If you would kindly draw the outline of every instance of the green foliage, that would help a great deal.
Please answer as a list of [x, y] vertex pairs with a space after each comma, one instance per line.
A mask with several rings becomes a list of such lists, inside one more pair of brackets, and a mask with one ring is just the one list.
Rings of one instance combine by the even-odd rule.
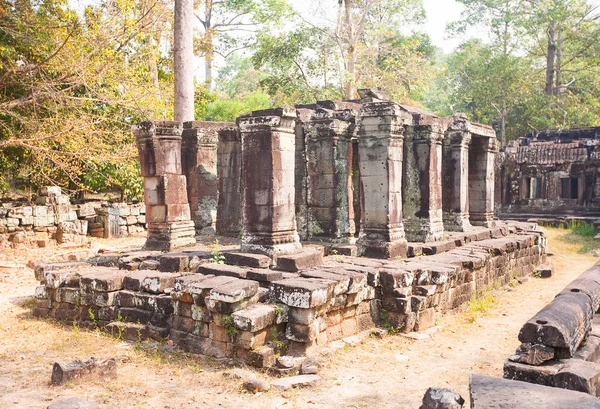
[[158, 46], [149, 42], [162, 28], [159, 22], [165, 7], [158, 5], [147, 10], [145, 3], [132, 0], [106, 0], [88, 5], [82, 15], [78, 15], [66, 0], [33, 1], [25, 0], [17, 2], [2, 0], [0, 7], [0, 92], [0, 176], [33, 186], [57, 184], [68, 190], [95, 190], [91, 185], [120, 189], [125, 196], [139, 196], [140, 188], [139, 180], [129, 180], [134, 173], [137, 154], [130, 129], [132, 124], [141, 120], [168, 115], [170, 111], [167, 107], [171, 85], [158, 82], [155, 87], [151, 67], [156, 68]]
[[220, 246], [219, 241], [218, 239], [215, 239], [213, 243], [210, 245], [211, 251], [211, 262], [213, 263], [220, 264], [224, 264], [225, 260], [224, 256], [220, 250]]
[[573, 220], [569, 225], [568, 229], [574, 234], [585, 237], [593, 237], [597, 234], [595, 228], [593, 224], [577, 220]]
[[208, 105], [206, 111], [204, 118], [211, 121], [235, 121], [236, 118], [242, 114], [257, 110], [269, 108], [271, 105], [269, 96], [259, 91], [255, 91], [240, 98], [226, 99], [216, 101]]
[[241, 331], [235, 326], [233, 318], [230, 314], [222, 319], [223, 323], [226, 330], [226, 333], [231, 340], [235, 340], [235, 338]]
[[393, 325], [390, 321], [390, 317], [388, 311], [382, 308], [381, 310], [380, 317], [380, 327], [386, 330], [387, 330], [390, 335], [394, 335], [400, 333], [403, 327], [397, 327]]

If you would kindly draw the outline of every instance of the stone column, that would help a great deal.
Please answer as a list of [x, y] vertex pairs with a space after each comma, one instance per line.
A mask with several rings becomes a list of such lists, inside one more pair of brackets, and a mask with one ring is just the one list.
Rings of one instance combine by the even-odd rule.
[[469, 155], [469, 211], [471, 224], [481, 226], [492, 227], [496, 224], [493, 219], [494, 215], [494, 190], [495, 168], [495, 156], [498, 150], [496, 138], [474, 134], [472, 140]]
[[215, 234], [215, 226], [217, 214], [217, 146], [219, 129], [233, 126], [233, 123], [221, 122], [189, 121], [183, 123], [182, 146], [182, 168], [187, 180], [187, 188], [188, 200], [197, 235], [206, 235]]
[[407, 240], [415, 242], [429, 242], [442, 240], [444, 232], [442, 216], [442, 143], [444, 136], [446, 122], [436, 116], [414, 111], [413, 116], [413, 126], [408, 127], [404, 145], [404, 161], [403, 204], [404, 222]]
[[313, 114], [310, 121], [306, 126], [307, 133], [306, 146], [308, 165], [307, 183], [308, 187], [308, 233], [309, 239], [324, 240], [335, 243], [346, 243], [354, 241], [355, 228], [352, 181], [352, 169], [353, 159], [352, 138], [355, 125], [355, 119], [359, 107], [357, 103], [355, 110], [349, 109], [337, 111], [322, 108], [318, 108]]
[[241, 247], [243, 251], [263, 253], [269, 255], [291, 253], [301, 248], [296, 228], [294, 175], [295, 169], [295, 136], [294, 132], [296, 116], [295, 109], [278, 108], [269, 110], [255, 111], [251, 114], [237, 118], [242, 136], [242, 149], [243, 165], [242, 178], [244, 186], [244, 228]]
[[225, 236], [238, 237], [242, 227], [243, 200], [242, 199], [242, 151], [241, 134], [237, 127], [219, 129], [218, 136], [219, 140], [218, 149], [218, 197], [216, 227], [217, 234]]
[[469, 219], [469, 148], [471, 141], [471, 133], [467, 130], [465, 114], [453, 114], [453, 124], [448, 129], [444, 146], [444, 177], [443, 200], [443, 211], [444, 226], [447, 231], [465, 232], [472, 229]]
[[141, 164], [141, 173], [144, 178], [144, 198], [146, 206], [146, 219], [148, 227], [148, 236], [144, 248], [154, 250], [171, 250], [178, 247], [195, 244], [195, 233], [194, 224], [191, 218], [187, 195], [186, 178], [182, 173], [181, 156], [181, 146], [182, 124], [176, 121], [146, 121], [133, 126], [132, 130], [135, 137]]
[[358, 134], [359, 138], [359, 158], [361, 193], [361, 226], [358, 242], [359, 252], [368, 257], [383, 258], [406, 257], [407, 249], [402, 218], [402, 182], [404, 126], [412, 124], [412, 117], [404, 111], [395, 103], [377, 100], [362, 105], [359, 116]]
[[308, 214], [307, 191], [307, 167], [306, 144], [306, 137], [305, 124], [309, 121], [317, 105], [300, 105], [296, 106], [296, 111], [297, 115], [295, 129], [295, 196], [296, 218], [297, 230], [301, 240], [308, 240]]

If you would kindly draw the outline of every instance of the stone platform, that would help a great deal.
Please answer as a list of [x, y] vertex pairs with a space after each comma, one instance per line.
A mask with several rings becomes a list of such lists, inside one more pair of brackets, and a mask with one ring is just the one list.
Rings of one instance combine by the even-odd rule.
[[471, 234], [460, 233], [447, 240], [421, 246], [424, 256], [384, 260], [334, 254], [324, 256], [324, 247], [304, 245], [302, 252], [273, 259], [265, 255], [245, 253], [235, 250], [219, 254], [191, 249], [175, 253], [140, 251], [118, 254], [105, 254], [82, 262], [48, 263], [36, 265], [35, 274], [41, 285], [36, 289], [37, 306], [32, 310], [36, 317], [50, 317], [71, 325], [74, 321], [83, 327], [100, 327], [129, 339], [150, 338], [158, 340], [169, 339], [184, 350], [217, 357], [236, 357], [256, 366], [269, 367], [274, 364], [276, 354], [285, 349], [289, 355], [304, 355], [337, 340], [354, 335], [382, 324], [391, 325], [405, 332], [423, 330], [434, 325], [437, 316], [457, 308], [490, 287], [506, 284], [513, 279], [530, 274], [546, 257], [546, 239], [532, 224], [507, 223], [493, 229], [479, 228]]

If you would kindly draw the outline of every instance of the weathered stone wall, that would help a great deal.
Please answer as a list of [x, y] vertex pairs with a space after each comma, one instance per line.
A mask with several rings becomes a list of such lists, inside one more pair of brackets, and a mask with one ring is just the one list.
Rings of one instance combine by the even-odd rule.
[[145, 230], [146, 226], [145, 215], [145, 207], [143, 203], [130, 204], [126, 203], [104, 204], [100, 202], [89, 202], [82, 204], [71, 204], [68, 195], [62, 194], [61, 189], [55, 186], [41, 188], [34, 205], [24, 205], [20, 203], [4, 203], [0, 208], [0, 243], [10, 244], [14, 246], [30, 243], [36, 243], [41, 246], [47, 245], [49, 240], [55, 240], [59, 243], [83, 244], [86, 235], [103, 238], [114, 237], [122, 237], [135, 234]]
[[600, 127], [594, 128], [548, 131], [509, 142], [496, 162], [496, 213], [503, 218], [518, 218], [523, 219], [550, 216], [577, 216], [600, 217], [600, 185], [598, 177], [598, 171], [600, 164]]
[[[171, 340], [185, 350], [219, 357], [236, 356], [254, 365], [266, 367], [273, 365], [276, 354], [284, 350], [293, 355], [303, 355], [317, 348], [372, 328], [382, 322], [405, 331], [423, 330], [433, 325], [437, 316], [458, 307], [491, 286], [506, 284], [513, 278], [529, 274], [545, 257], [546, 241], [540, 233], [528, 230], [530, 226], [507, 225], [494, 230], [480, 229], [479, 241], [466, 242], [465, 237], [455, 239], [459, 247], [444, 253], [401, 262], [397, 260], [379, 260], [346, 256], [329, 256], [316, 268], [304, 269], [296, 255], [281, 256], [274, 261], [266, 255], [231, 252], [224, 253], [226, 264], [212, 264], [210, 252], [188, 251], [181, 253], [138, 252], [102, 256], [83, 262], [54, 263], [37, 265], [34, 272], [41, 285], [36, 289], [37, 306], [33, 309], [34, 316], [54, 318], [72, 325], [73, 321], [89, 327], [97, 325], [125, 338], [138, 340], [142, 337]], [[273, 269], [268, 267], [274, 263], [279, 267]]]

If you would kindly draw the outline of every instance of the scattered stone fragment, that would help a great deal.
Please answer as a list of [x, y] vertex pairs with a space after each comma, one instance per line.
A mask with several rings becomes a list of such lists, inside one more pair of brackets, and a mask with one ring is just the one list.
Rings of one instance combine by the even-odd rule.
[[546, 265], [542, 265], [536, 269], [536, 271], [542, 279], [543, 278], [549, 278], [553, 276], [554, 274], [554, 269], [552, 266]]
[[97, 403], [80, 398], [76, 397], [72, 397], [62, 401], [56, 402], [48, 406], [47, 409], [98, 409], [99, 407]]
[[465, 402], [461, 395], [456, 392], [446, 388], [430, 387], [424, 395], [420, 409], [461, 409]]
[[509, 358], [511, 361], [529, 364], [530, 365], [539, 365], [546, 361], [554, 359], [555, 353], [554, 348], [543, 345], [537, 344], [526, 343], [522, 343], [516, 351], [514, 355]]
[[116, 359], [114, 358], [98, 361], [94, 358], [91, 358], [85, 361], [76, 360], [68, 364], [63, 364], [56, 362], [53, 367], [51, 379], [51, 383], [54, 385], [62, 385], [67, 382], [75, 379], [86, 378], [91, 376], [108, 377], [116, 377], [117, 371]]
[[315, 386], [317, 382], [321, 379], [318, 375], [300, 375], [296, 376], [278, 379], [272, 382], [271, 386], [275, 389], [279, 391], [284, 391], [294, 387], [304, 387]]
[[264, 392], [269, 390], [271, 385], [266, 381], [261, 379], [255, 378], [254, 379], [250, 379], [244, 382], [243, 385], [244, 389], [248, 390], [250, 392], [255, 394], [259, 392]]

